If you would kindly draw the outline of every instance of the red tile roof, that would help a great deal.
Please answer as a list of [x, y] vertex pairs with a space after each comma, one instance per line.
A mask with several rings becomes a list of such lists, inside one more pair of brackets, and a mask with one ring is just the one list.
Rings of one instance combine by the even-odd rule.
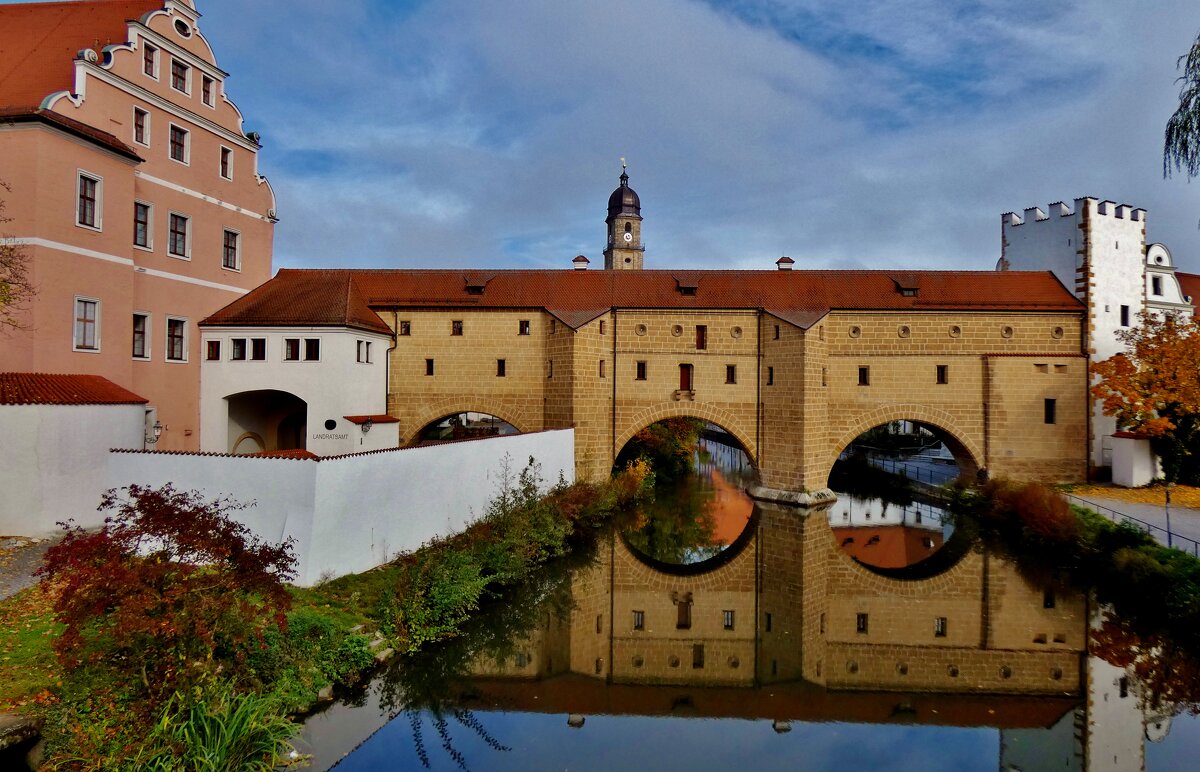
[[355, 415], [343, 416], [343, 418], [357, 425], [365, 424], [368, 419], [374, 424], [399, 423], [399, 419], [385, 414], [378, 415]]
[[93, 375], [70, 374], [14, 373], [0, 373], [0, 405], [80, 405], [103, 404], [146, 404], [148, 400], [115, 384], [104, 377]]
[[1177, 271], [1176, 276], [1179, 280], [1182, 292], [1185, 297], [1190, 297], [1193, 306], [1200, 306], [1200, 275], [1196, 274], [1190, 274]]
[[134, 149], [110, 133], [98, 130], [89, 125], [52, 111], [33, 107], [0, 107], [0, 123], [41, 123], [54, 126], [75, 136], [94, 142], [137, 162], [144, 161]]
[[[362, 325], [368, 311], [378, 327], [387, 328], [371, 309], [406, 308], [512, 308], [545, 309], [571, 327], [578, 328], [610, 308], [763, 309], [801, 327], [807, 327], [831, 310], [1080, 310], [1083, 305], [1048, 272], [986, 271], [701, 271], [679, 270], [615, 271], [541, 270], [469, 271], [461, 270], [283, 269], [270, 281], [201, 322], [205, 325], [266, 326], [307, 325], [346, 325], [351, 316]], [[914, 294], [901, 294], [900, 287], [920, 287]], [[682, 289], [694, 287], [694, 294], [683, 294]]]
[[140, 19], [146, 13], [163, 8], [163, 0], [84, 0], [79, 2], [49, 2], [0, 5], [0, 106], [40, 105], [44, 98], [54, 92], [74, 89], [74, 60], [81, 49], [90, 48], [100, 53], [106, 45], [127, 43], [127, 21]]

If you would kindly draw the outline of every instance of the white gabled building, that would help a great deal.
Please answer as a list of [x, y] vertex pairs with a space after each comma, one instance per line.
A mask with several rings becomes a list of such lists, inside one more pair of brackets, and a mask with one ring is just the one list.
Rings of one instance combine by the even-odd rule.
[[223, 309], [201, 322], [201, 451], [236, 454], [301, 450], [323, 457], [397, 447], [399, 438], [397, 420], [386, 415], [388, 352], [393, 340], [391, 329], [365, 304], [348, 271], [324, 271], [319, 290], [289, 298], [287, 304], [254, 303], [254, 291], [238, 304], [238, 310]]

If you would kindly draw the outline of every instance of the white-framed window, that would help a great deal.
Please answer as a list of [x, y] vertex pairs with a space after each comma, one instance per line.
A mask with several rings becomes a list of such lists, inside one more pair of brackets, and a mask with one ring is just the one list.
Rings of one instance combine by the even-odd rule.
[[210, 339], [205, 341], [205, 357], [206, 361], [220, 361], [221, 357], [221, 339]]
[[95, 230], [102, 230], [102, 197], [103, 189], [102, 178], [89, 172], [79, 171], [77, 187], [77, 215], [76, 222], [79, 226]]
[[169, 134], [170, 138], [169, 153], [171, 159], [186, 165], [190, 164], [190, 133], [185, 129], [174, 124], [170, 124], [170, 130]]
[[187, 362], [187, 322], [186, 318], [167, 317], [166, 324], [166, 360], [174, 362]]
[[1154, 276], [1151, 279], [1151, 286], [1152, 290], [1151, 294], [1155, 296], [1163, 296], [1163, 282], [1162, 277]]
[[179, 92], [190, 95], [191, 73], [191, 67], [184, 62], [172, 57], [171, 60], [171, 88]]
[[299, 338], [285, 338], [283, 351], [284, 357], [284, 361], [296, 361], [300, 360], [301, 342]]
[[235, 271], [240, 270], [240, 232], [228, 229], [224, 229], [223, 236], [222, 268]]
[[304, 339], [303, 358], [306, 361], [320, 361], [320, 339], [310, 338]]
[[159, 52], [157, 47], [142, 39], [143, 59], [143, 63], [142, 67], [145, 75], [156, 80], [158, 79], [158, 70]]
[[219, 173], [222, 178], [228, 180], [233, 180], [233, 149], [223, 146], [220, 149]]
[[215, 106], [215, 81], [207, 75], [202, 75], [202, 84], [201, 95], [203, 104], [211, 108]]
[[190, 217], [172, 211], [169, 216], [169, 231], [168, 254], [175, 257], [190, 259]]
[[74, 351], [96, 352], [100, 351], [100, 301], [96, 298], [76, 296], [74, 300], [74, 320], [73, 347]]
[[284, 338], [283, 361], [320, 361], [320, 338]]
[[134, 312], [132, 316], [132, 329], [131, 354], [134, 359], [145, 360], [150, 360], [150, 314], [142, 312]]
[[357, 342], [357, 362], [362, 363], [371, 363], [372, 359], [372, 354], [371, 350], [372, 346], [371, 341], [359, 340]]
[[266, 347], [267, 342], [265, 338], [250, 338], [250, 359], [253, 361], [266, 361]]
[[230, 361], [245, 361], [247, 358], [247, 338], [232, 338], [230, 341]]
[[149, 111], [134, 106], [133, 111], [133, 141], [137, 144], [147, 147], [150, 147], [151, 125], [151, 117]]
[[134, 200], [133, 246], [149, 250], [153, 249], [153, 208], [151, 204]]

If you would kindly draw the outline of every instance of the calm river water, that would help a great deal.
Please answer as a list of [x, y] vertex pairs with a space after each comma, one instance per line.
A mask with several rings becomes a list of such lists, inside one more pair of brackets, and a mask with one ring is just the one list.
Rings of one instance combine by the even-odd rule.
[[338, 704], [308, 720], [299, 746], [319, 769], [610, 770], [643, 769], [868, 770], [1200, 770], [1200, 727], [1193, 718], [1146, 709], [1142, 686], [1089, 651], [1088, 622], [1098, 616], [1083, 596], [1027, 578], [1001, 557], [972, 548], [938, 508], [900, 495], [857, 497], [843, 494], [831, 509], [807, 512], [756, 505], [740, 492], [751, 470], [742, 452], [707, 441], [696, 456], [696, 476], [658, 494], [656, 505], [612, 529], [589, 555], [576, 555], [548, 568], [536, 583], [509, 593], [472, 623], [461, 637], [416, 657], [400, 660], [351, 702]]

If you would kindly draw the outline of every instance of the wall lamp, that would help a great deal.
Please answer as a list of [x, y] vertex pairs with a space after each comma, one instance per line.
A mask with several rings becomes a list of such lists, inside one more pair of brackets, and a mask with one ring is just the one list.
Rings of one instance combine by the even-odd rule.
[[368, 433], [373, 426], [374, 422], [371, 417], [367, 417], [365, 421], [361, 425], [361, 430], [364, 435]]

